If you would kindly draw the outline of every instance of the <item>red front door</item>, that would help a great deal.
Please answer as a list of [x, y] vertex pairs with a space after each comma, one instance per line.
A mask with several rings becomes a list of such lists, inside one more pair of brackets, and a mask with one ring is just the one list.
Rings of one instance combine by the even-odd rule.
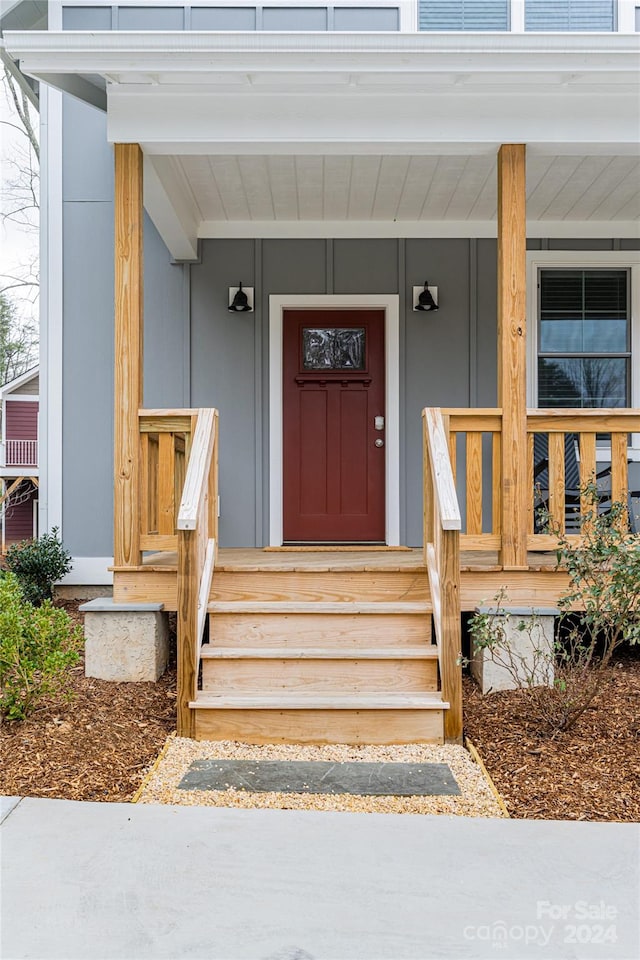
[[385, 468], [384, 425], [385, 405], [384, 312], [379, 310], [285, 310], [283, 328], [283, 374], [284, 542], [385, 542]]

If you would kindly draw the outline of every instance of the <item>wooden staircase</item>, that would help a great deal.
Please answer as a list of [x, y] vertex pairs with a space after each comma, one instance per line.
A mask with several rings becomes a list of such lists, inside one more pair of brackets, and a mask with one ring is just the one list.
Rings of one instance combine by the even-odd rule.
[[437, 649], [431, 638], [431, 609], [427, 571], [415, 555], [391, 554], [265, 554], [259, 563], [253, 550], [251, 564], [231, 561], [216, 567], [209, 604], [209, 642], [201, 647], [201, 681], [190, 707], [194, 710], [196, 739], [236, 739], [248, 742], [374, 743], [443, 742], [445, 703], [439, 690]]

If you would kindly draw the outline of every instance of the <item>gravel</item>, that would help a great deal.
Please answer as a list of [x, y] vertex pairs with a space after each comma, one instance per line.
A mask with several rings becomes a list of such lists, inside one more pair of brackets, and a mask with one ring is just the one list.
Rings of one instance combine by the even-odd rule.
[[[501, 817], [505, 815], [480, 767], [463, 747], [454, 745], [436, 746], [419, 744], [398, 746], [302, 745], [281, 744], [253, 745], [228, 741], [196, 741], [171, 736], [147, 775], [136, 801], [145, 803], [252, 808], [326, 810], [348, 812], [431, 814], [476, 817]], [[405, 797], [369, 797], [363, 796], [272, 793], [255, 794], [233, 790], [217, 791], [179, 790], [178, 785], [193, 761], [216, 759], [269, 760], [306, 760], [443, 763], [448, 764], [461, 790], [461, 796]]]

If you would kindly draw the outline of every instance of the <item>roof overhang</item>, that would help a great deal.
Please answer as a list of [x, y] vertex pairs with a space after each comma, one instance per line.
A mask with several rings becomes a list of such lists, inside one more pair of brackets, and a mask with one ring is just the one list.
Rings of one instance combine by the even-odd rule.
[[27, 383], [39, 376], [39, 365], [36, 365], [17, 377], [14, 378], [0, 387], [0, 397], [4, 397], [9, 394], [18, 389]]
[[[624, 196], [631, 196], [640, 135], [640, 99], [638, 95], [639, 34], [362, 34], [27, 32], [7, 35], [7, 47], [24, 72], [96, 105], [107, 104], [107, 138], [112, 142], [140, 142], [145, 155], [149, 197], [163, 236], [182, 234], [182, 241], [172, 241], [174, 255], [192, 258], [196, 236], [210, 235], [221, 229], [200, 208], [189, 170], [198, 167], [195, 158], [255, 158], [254, 165], [273, 158], [270, 179], [282, 177], [287, 158], [427, 157], [479, 161], [476, 177], [484, 176], [481, 160], [494, 157], [501, 142], [526, 142], [529, 156], [543, 165], [558, 158], [603, 158], [603, 176], [611, 160], [618, 162], [617, 174], [629, 180]], [[238, 234], [273, 218], [254, 213], [227, 217]], [[631, 205], [629, 221], [621, 222], [616, 235], [634, 235], [636, 216]], [[292, 219], [321, 222], [332, 218], [297, 213]], [[248, 177], [257, 191], [265, 177], [258, 172]], [[445, 204], [442, 216], [428, 219], [456, 220]], [[216, 191], [234, 181], [221, 175]], [[566, 230], [585, 235], [574, 222]], [[493, 210], [482, 220], [493, 221]]]

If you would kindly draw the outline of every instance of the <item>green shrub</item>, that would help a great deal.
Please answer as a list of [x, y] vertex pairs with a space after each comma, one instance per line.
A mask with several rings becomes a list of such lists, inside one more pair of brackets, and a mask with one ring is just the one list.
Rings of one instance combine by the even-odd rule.
[[[536, 643], [538, 624], [535, 617], [517, 626], [529, 631], [533, 653], [533, 668], [528, 668], [518, 653], [507, 642], [504, 627], [504, 606], [507, 599], [503, 590], [495, 599], [498, 606], [496, 615], [476, 615], [470, 622], [474, 650], [485, 650], [490, 659], [509, 673], [516, 687], [527, 692], [526, 703], [541, 731], [552, 736], [573, 727], [611, 676], [611, 660], [622, 644], [640, 644], [640, 538], [629, 531], [627, 505], [614, 501], [606, 512], [600, 511], [600, 494], [595, 484], [589, 483], [580, 490], [587, 509], [582, 518], [582, 537], [574, 542], [555, 528], [548, 512], [543, 517], [546, 527], [558, 537], [557, 565], [568, 573], [568, 588], [558, 602], [561, 613], [558, 633], [551, 649]], [[550, 686], [541, 685], [540, 676], [553, 677]]]
[[23, 541], [10, 547], [6, 556], [6, 565], [17, 577], [26, 600], [33, 604], [38, 605], [53, 596], [53, 585], [71, 570], [71, 556], [65, 548], [58, 536], [58, 528], [54, 527], [49, 534], [44, 534], [36, 539]]
[[0, 714], [8, 720], [25, 719], [40, 699], [64, 694], [69, 681], [69, 669], [79, 661], [83, 640], [82, 629], [74, 624], [66, 612], [53, 606], [48, 599], [37, 608], [24, 599], [17, 577], [9, 571], [0, 577]]

